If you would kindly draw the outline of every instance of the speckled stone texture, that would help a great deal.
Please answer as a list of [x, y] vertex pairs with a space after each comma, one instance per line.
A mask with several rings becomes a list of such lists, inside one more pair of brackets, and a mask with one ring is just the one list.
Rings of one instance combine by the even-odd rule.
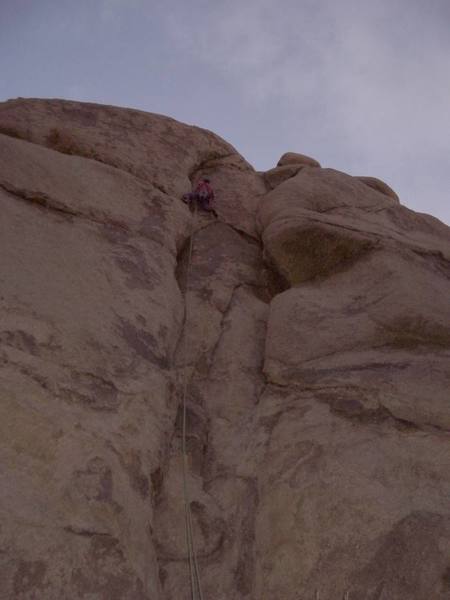
[[[0, 383], [0, 598], [17, 600], [190, 600], [185, 544], [181, 446], [183, 381], [187, 378], [188, 483], [204, 598], [219, 600], [444, 600], [450, 596], [450, 231], [442, 222], [403, 207], [393, 189], [375, 177], [353, 177], [326, 167], [304, 155], [288, 151], [268, 173], [257, 173], [229, 144], [210, 132], [142, 111], [68, 101], [19, 99], [0, 104]], [[179, 198], [207, 174], [216, 192], [217, 221], [210, 213], [191, 213]]]

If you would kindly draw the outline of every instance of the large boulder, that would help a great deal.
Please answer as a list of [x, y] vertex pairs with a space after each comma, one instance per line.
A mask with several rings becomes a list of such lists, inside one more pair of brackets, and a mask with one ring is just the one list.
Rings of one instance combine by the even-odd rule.
[[305, 155], [293, 152], [287, 152], [282, 155], [277, 164], [278, 167], [289, 165], [300, 165], [312, 167], [321, 167], [320, 163], [315, 159]]
[[283, 280], [285, 289], [270, 304], [265, 351], [264, 371], [268, 385], [257, 406], [260, 419], [250, 454], [259, 453], [264, 470], [259, 479], [260, 502], [256, 524], [257, 579], [256, 598], [374, 598], [419, 599], [426, 597], [443, 600], [449, 589], [445, 554], [450, 550], [449, 511], [442, 499], [450, 490], [450, 479], [444, 456], [448, 452], [450, 368], [449, 283], [450, 229], [431, 217], [418, 215], [399, 205], [396, 198], [373, 190], [358, 179], [333, 170], [304, 169], [265, 196], [257, 215], [267, 260]]
[[[185, 537], [185, 515], [190, 513], [204, 597], [273, 600], [393, 599], [398, 600], [446, 600], [449, 595], [450, 508], [449, 444], [450, 330], [448, 320], [450, 229], [432, 217], [415, 213], [400, 205], [395, 194], [377, 179], [352, 177], [289, 152], [285, 164], [261, 175], [228, 144], [210, 132], [139, 111], [64, 101], [18, 100], [0, 104], [0, 264], [1, 290], [0, 341], [2, 400], [0, 407], [0, 579], [4, 598], [187, 600], [192, 597]], [[207, 174], [216, 190], [218, 219], [200, 211], [191, 214], [178, 197]], [[187, 473], [183, 469], [183, 421], [186, 425]]]
[[420, 216], [400, 205], [391, 197], [379, 193], [353, 177], [331, 169], [302, 169], [297, 175], [287, 180], [265, 196], [259, 207], [257, 219], [267, 258], [291, 286], [333, 273], [339, 269], [345, 269], [374, 249], [387, 246], [396, 247], [402, 246], [418, 253], [432, 255], [441, 253], [445, 257], [449, 258], [448, 228], [432, 217]]
[[264, 178], [269, 187], [269, 188], [273, 189], [286, 180], [296, 175], [305, 165], [288, 164], [280, 167], [276, 167], [264, 173]]
[[393, 189], [380, 179], [373, 177], [361, 176], [357, 176], [357, 180], [361, 181], [370, 187], [381, 193], [386, 195], [399, 203], [399, 198]]

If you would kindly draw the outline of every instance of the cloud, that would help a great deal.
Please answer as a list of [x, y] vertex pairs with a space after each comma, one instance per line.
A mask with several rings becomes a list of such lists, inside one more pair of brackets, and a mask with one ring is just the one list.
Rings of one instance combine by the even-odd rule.
[[137, 9], [143, 8], [143, 0], [102, 0], [100, 6], [100, 18], [103, 23], [111, 25], [112, 24], [117, 24], [121, 22], [126, 14]]
[[[19, 95], [62, 95], [128, 105], [164, 113], [217, 131], [238, 147], [259, 170], [272, 167], [282, 151], [295, 150], [316, 156], [322, 163], [355, 174], [375, 175], [387, 181], [414, 207], [435, 212], [450, 221], [449, 183], [450, 129], [450, 3], [446, 0], [342, 0], [221, 0], [100, 0], [96, 3], [61, 0], [56, 8], [50, 0], [43, 0], [38, 9], [22, 10], [19, 3], [7, 0], [0, 46], [5, 62], [3, 84], [5, 97]], [[185, 94], [189, 88], [198, 93]]]
[[444, 168], [443, 157], [450, 156], [450, 109], [450, 39], [448, 32], [450, 9], [444, 0], [431, 0], [425, 5], [417, 0], [382, 0], [375, 2], [350, 0], [313, 2], [286, 0], [277, 4], [264, 0], [241, 2], [230, 0], [216, 3], [203, 11], [173, 11], [166, 21], [167, 32], [176, 50], [228, 81], [244, 105], [253, 112], [265, 113], [268, 120], [289, 121], [283, 133], [287, 141], [297, 139], [318, 150], [325, 160], [338, 160], [337, 168], [385, 177], [418, 206], [420, 195], [448, 184], [448, 169]]
[[257, 3], [252, 1], [241, 3], [234, 1], [215, 3], [210, 9], [194, 16], [184, 10], [173, 12], [166, 17], [167, 32], [174, 46], [181, 52], [188, 52], [194, 60], [209, 65], [226, 77], [238, 78], [245, 91], [247, 82], [252, 86], [255, 79], [276, 64], [277, 60], [284, 49], [282, 40], [278, 38], [273, 28], [273, 16], [269, 10], [269, 3], [263, 0]]
[[[297, 3], [286, 1], [276, 5], [265, 0], [251, 0], [245, 3], [233, 1], [220, 2], [200, 15], [192, 16], [183, 11], [171, 12], [166, 24], [173, 43], [181, 52], [189, 52], [195, 61], [209, 65], [227, 77], [238, 81], [242, 92], [246, 97], [260, 101], [275, 99], [290, 104], [295, 101], [302, 105], [316, 102], [319, 95], [341, 103], [343, 109], [349, 98], [361, 105], [369, 98], [376, 98], [382, 102], [379, 109], [387, 109], [403, 98], [410, 100], [402, 105], [407, 110], [441, 101], [434, 92], [437, 82], [449, 73], [450, 57], [450, 43], [437, 44], [429, 25], [426, 29], [419, 13], [414, 20], [408, 14], [411, 10], [411, 4], [382, 1], [378, 3], [322, 2], [319, 8], [312, 2]], [[391, 105], [384, 99], [389, 91], [395, 93]], [[417, 38], [425, 35], [425, 42]]]

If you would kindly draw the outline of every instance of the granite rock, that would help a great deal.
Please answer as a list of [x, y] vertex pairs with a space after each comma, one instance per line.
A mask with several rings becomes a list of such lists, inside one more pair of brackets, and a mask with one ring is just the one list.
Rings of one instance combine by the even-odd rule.
[[[0, 277], [0, 341], [2, 401], [0, 408], [0, 575], [3, 597], [16, 599], [187, 600], [191, 598], [185, 539], [182, 442], [183, 396], [186, 389], [187, 488], [204, 597], [220, 600], [341, 600], [445, 600], [450, 592], [449, 357], [450, 229], [432, 217], [407, 210], [390, 188], [375, 178], [352, 177], [298, 154], [287, 153], [270, 172], [259, 174], [227, 143], [213, 133], [140, 111], [66, 101], [21, 99], [0, 104]], [[217, 219], [200, 211], [190, 212], [179, 197], [207, 175], [216, 191]]]

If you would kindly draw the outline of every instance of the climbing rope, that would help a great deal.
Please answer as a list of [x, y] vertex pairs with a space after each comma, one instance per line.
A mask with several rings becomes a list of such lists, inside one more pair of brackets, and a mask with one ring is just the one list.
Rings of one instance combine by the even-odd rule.
[[[182, 432], [183, 478], [184, 508], [185, 516], [185, 532], [191, 590], [191, 600], [203, 600], [197, 556], [195, 544], [188, 486], [187, 482], [188, 468], [188, 460], [186, 440], [187, 436], [187, 430], [186, 426], [187, 416], [188, 371], [186, 367], [188, 347], [187, 346], [187, 328], [184, 335], [183, 354], [184, 376], [182, 401], [183, 407]], [[193, 250], [193, 241], [197, 219], [197, 201], [195, 201], [194, 208], [194, 215], [191, 235], [190, 236], [186, 276], [185, 326], [187, 322], [187, 296], [188, 286]]]

